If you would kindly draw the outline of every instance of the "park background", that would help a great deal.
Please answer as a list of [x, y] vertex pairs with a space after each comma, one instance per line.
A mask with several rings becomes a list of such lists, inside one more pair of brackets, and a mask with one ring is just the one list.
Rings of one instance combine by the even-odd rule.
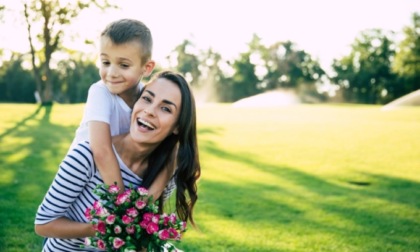
[[[189, 251], [419, 251], [420, 193], [419, 177], [420, 113], [419, 106], [382, 106], [420, 89], [420, 28], [419, 5], [414, 1], [303, 1], [246, 1], [235, 3], [223, 1], [108, 1], [116, 7], [104, 7], [107, 1], [77, 1], [88, 4], [77, 6], [75, 1], [0, 1], [0, 65], [0, 139], [0, 214], [4, 221], [0, 228], [0, 251], [40, 251], [42, 239], [33, 233], [33, 218], [37, 208], [67, 150], [81, 117], [88, 87], [98, 79], [95, 43], [98, 34], [108, 22], [121, 17], [136, 17], [150, 26], [155, 39], [154, 54], [160, 68], [171, 68], [181, 72], [188, 78], [198, 99], [198, 127], [203, 174], [199, 184], [200, 198], [195, 214], [201, 230], [190, 229], [179, 247]], [[23, 13], [27, 2], [27, 18]], [[418, 105], [418, 98], [409, 102]], [[28, 27], [32, 38], [29, 44]], [[51, 19], [44, 19], [49, 12]], [[39, 103], [34, 95], [37, 90]]]

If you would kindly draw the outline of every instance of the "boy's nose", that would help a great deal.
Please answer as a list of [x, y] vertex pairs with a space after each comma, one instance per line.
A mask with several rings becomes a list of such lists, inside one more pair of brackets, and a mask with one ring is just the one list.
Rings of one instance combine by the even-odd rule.
[[109, 75], [112, 77], [118, 77], [119, 73], [119, 72], [116, 66], [110, 66], [109, 71]]

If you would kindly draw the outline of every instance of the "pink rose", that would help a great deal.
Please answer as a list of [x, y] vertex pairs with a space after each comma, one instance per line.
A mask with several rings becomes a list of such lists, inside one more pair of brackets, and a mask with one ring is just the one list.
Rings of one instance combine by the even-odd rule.
[[100, 201], [95, 201], [93, 204], [93, 209], [97, 210], [98, 209], [102, 208], [102, 205]]
[[109, 215], [109, 214], [106, 208], [100, 207], [94, 210], [97, 212], [95, 214], [100, 217], [105, 217]]
[[119, 187], [116, 185], [111, 185], [108, 190], [109, 193], [113, 194], [117, 194], [119, 191]]
[[130, 197], [132, 193], [132, 190], [130, 189], [126, 189], [124, 192], [125, 195], [126, 193], [127, 197]]
[[142, 187], [138, 187], [138, 188], [137, 190], [141, 197], [142, 196], [148, 196], [148, 190], [146, 188]]
[[89, 246], [91, 246], [92, 242], [92, 239], [90, 237], [86, 237], [84, 240], [84, 245]]
[[117, 239], [116, 237], [113, 241], [113, 247], [116, 249], [118, 249], [124, 245], [125, 243], [123, 240], [117, 237]]
[[133, 222], [133, 218], [127, 215], [124, 215], [122, 218], [122, 222], [125, 224], [129, 224]]
[[135, 226], [134, 225], [130, 225], [126, 227], [126, 232], [129, 234], [133, 234], [135, 231]]
[[146, 202], [142, 200], [137, 200], [135, 203], [136, 208], [141, 210], [142, 209], [146, 206]]
[[170, 228], [168, 229], [170, 238], [172, 238], [176, 240], [179, 240], [180, 238], [180, 233], [174, 228]]
[[143, 216], [143, 220], [147, 221], [151, 221], [154, 215], [152, 214], [154, 213], [152, 213], [146, 212], [148, 213], [144, 213]]
[[153, 215], [151, 221], [154, 223], [158, 224], [159, 222], [159, 215]]
[[132, 208], [127, 209], [126, 214], [131, 217], [135, 218], [138, 214], [138, 210], [137, 212], [136, 208], [132, 207]]
[[175, 213], [171, 213], [169, 217], [170, 222], [173, 224], [177, 223], [176, 222], [176, 217]]
[[105, 234], [106, 232], [106, 226], [105, 222], [101, 221], [99, 221], [95, 226], [94, 224], [94, 229], [102, 234]]
[[93, 217], [92, 214], [92, 210], [94, 209], [90, 208], [87, 208], [84, 213], [85, 216], [88, 221], [91, 221]]
[[116, 216], [113, 214], [109, 215], [108, 215], [106, 219], [106, 223], [110, 225], [111, 225], [115, 222]]
[[181, 224], [181, 231], [185, 231], [186, 229], [187, 223], [184, 221], [182, 221]]
[[149, 221], [145, 220], [144, 220], [140, 222], [140, 226], [144, 229], [146, 229], [149, 223]]
[[166, 226], [168, 225], [170, 218], [169, 220], [169, 216], [163, 215], [162, 217], [163, 221], [163, 225]]
[[106, 247], [105, 242], [103, 240], [99, 239], [97, 242], [97, 247], [100, 249], [105, 249]]
[[168, 240], [170, 236], [170, 234], [168, 230], [166, 229], [162, 230], [160, 230], [159, 233], [159, 238], [162, 240]]
[[114, 228], [114, 232], [117, 234], [120, 234], [122, 232], [122, 228], [118, 225], [117, 224]]
[[116, 205], [120, 205], [124, 203], [129, 201], [129, 195], [125, 193], [120, 194], [118, 195], [115, 203]]
[[146, 230], [148, 234], [153, 234], [157, 232], [159, 228], [157, 224], [156, 223], [150, 222], [147, 227]]

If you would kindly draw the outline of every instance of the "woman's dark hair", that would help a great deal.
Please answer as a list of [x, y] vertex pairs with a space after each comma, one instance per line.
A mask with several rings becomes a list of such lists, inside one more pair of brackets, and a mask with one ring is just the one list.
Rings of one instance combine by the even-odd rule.
[[[143, 185], [147, 188], [151, 185], [159, 173], [164, 167], [172, 162], [171, 158], [173, 153], [177, 152], [176, 164], [177, 166], [175, 174], [176, 194], [176, 210], [179, 217], [185, 221], [189, 220], [194, 226], [193, 213], [193, 208], [198, 198], [197, 191], [197, 187], [196, 183], [201, 174], [201, 169], [199, 161], [196, 125], [196, 109], [193, 94], [187, 82], [182, 75], [171, 71], [162, 71], [155, 74], [149, 82], [162, 78], [170, 81], [179, 87], [181, 94], [181, 108], [178, 121], [178, 134], [172, 134], [164, 139], [164, 140], [152, 153], [149, 158], [148, 167], [143, 179]], [[162, 203], [159, 208], [162, 212]], [[143, 87], [142, 93], [145, 89]]]

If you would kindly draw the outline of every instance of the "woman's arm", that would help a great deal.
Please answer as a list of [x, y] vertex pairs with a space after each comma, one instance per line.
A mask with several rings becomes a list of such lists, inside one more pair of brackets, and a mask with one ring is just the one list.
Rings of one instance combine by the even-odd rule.
[[93, 228], [92, 224], [88, 223], [75, 222], [65, 217], [61, 217], [45, 224], [35, 224], [35, 231], [38, 235], [46, 237], [59, 238], [64, 239], [79, 238], [90, 237], [95, 236], [95, 232]]
[[[84, 213], [84, 204], [91, 205], [91, 203], [87, 197], [91, 194], [89, 187], [94, 187], [95, 183], [89, 185], [94, 177], [94, 164], [92, 154], [86, 142], [78, 145], [70, 151], [61, 163], [53, 181], [36, 213], [35, 222], [35, 230], [38, 235], [49, 237], [70, 237], [74, 238], [79, 237], [84, 237], [94, 234], [91, 232], [92, 226], [85, 220]], [[65, 216], [75, 216], [75, 221], [70, 220]]]
[[112, 185], [116, 182], [120, 189], [120, 193], [124, 191], [124, 186], [123, 182], [120, 168], [115, 154], [112, 148], [112, 143], [110, 129], [109, 124], [104, 122], [96, 121], [92, 121], [88, 123], [90, 139], [90, 143], [92, 150], [95, 162], [103, 180], [106, 185]]

